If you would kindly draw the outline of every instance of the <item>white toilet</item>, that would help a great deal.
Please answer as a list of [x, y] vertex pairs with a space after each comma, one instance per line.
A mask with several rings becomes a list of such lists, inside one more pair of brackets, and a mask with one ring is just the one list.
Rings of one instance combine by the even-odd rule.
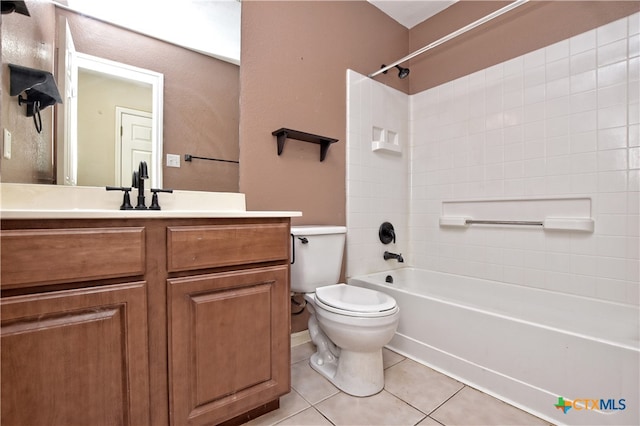
[[310, 314], [308, 327], [312, 339], [318, 350], [310, 359], [310, 366], [343, 391], [354, 396], [369, 396], [380, 392], [384, 386], [382, 347], [392, 339], [399, 321], [399, 309], [394, 298], [381, 292], [344, 284], [336, 284], [340, 276], [345, 239], [346, 228], [341, 226], [291, 226], [292, 241], [291, 291], [304, 294]]

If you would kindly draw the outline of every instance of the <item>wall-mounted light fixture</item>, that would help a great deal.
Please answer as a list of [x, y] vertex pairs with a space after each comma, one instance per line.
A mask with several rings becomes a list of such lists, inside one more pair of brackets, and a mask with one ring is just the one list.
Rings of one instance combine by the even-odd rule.
[[[62, 103], [53, 75], [49, 72], [21, 66], [12, 64], [9, 64], [10, 72], [10, 96], [18, 96], [18, 105], [27, 104], [26, 117], [33, 116], [36, 129], [39, 134], [42, 130], [42, 122], [40, 112], [43, 109], [57, 103]], [[25, 97], [21, 96], [24, 91]]]

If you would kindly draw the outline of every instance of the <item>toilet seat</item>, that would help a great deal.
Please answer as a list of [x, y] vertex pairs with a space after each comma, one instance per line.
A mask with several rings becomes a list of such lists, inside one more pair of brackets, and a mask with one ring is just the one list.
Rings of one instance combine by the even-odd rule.
[[331, 312], [349, 316], [364, 317], [380, 317], [394, 314], [398, 310], [396, 302], [392, 297], [382, 292], [355, 286], [343, 284], [328, 285], [316, 288], [315, 299], [316, 303], [323, 308]]

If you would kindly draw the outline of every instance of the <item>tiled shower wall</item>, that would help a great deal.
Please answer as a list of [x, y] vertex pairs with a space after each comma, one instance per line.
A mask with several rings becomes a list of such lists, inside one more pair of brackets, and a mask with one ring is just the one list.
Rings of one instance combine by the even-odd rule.
[[[377, 215], [381, 205], [395, 207], [387, 213], [408, 211], [409, 258], [411, 266], [616, 301], [639, 304], [640, 294], [640, 198], [640, 121], [639, 98], [640, 53], [639, 14], [629, 17], [409, 97], [410, 161], [406, 162], [407, 177], [395, 167], [385, 169], [385, 164], [370, 165], [368, 156], [355, 157], [356, 146], [366, 150], [365, 132], [352, 132], [351, 119], [361, 109], [372, 109], [373, 116], [388, 102], [367, 102], [362, 98], [359, 107], [349, 98], [348, 175], [347, 179], [349, 239], [347, 265], [347, 276], [376, 271], [358, 254], [374, 252], [375, 240], [368, 247], [353, 228]], [[438, 226], [443, 201], [575, 197], [591, 197], [595, 233], [551, 232], [538, 229], [473, 226], [465, 229], [449, 229]], [[364, 187], [369, 194], [383, 175], [408, 180], [409, 190], [404, 201], [398, 188], [390, 189], [394, 196], [389, 203], [370, 203], [363, 218], [349, 207], [362, 201]], [[372, 81], [372, 91], [382, 85]]]
[[[367, 77], [348, 70], [347, 75], [347, 192], [347, 225], [348, 229], [346, 255], [347, 275], [352, 276], [381, 271], [400, 266], [397, 261], [385, 261], [382, 256], [385, 250], [400, 253], [406, 258], [409, 247], [408, 225], [409, 221], [409, 188], [408, 169], [410, 152], [409, 137], [409, 106], [406, 94], [378, 83]], [[372, 142], [384, 136], [379, 133], [390, 132], [397, 134], [398, 146], [401, 152], [372, 151]], [[395, 244], [383, 245], [378, 238], [378, 227], [385, 221], [393, 223], [397, 238]]]

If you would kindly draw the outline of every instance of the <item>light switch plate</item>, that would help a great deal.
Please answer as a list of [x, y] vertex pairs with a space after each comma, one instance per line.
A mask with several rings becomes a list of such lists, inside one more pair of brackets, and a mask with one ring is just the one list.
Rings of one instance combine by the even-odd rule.
[[11, 154], [12, 148], [11, 146], [12, 142], [12, 137], [11, 132], [10, 132], [6, 129], [4, 129], [3, 140], [3, 156], [6, 160], [11, 158]]
[[175, 167], [179, 168], [180, 166], [180, 155], [172, 154], [167, 154], [166, 157], [166, 163], [167, 167]]

